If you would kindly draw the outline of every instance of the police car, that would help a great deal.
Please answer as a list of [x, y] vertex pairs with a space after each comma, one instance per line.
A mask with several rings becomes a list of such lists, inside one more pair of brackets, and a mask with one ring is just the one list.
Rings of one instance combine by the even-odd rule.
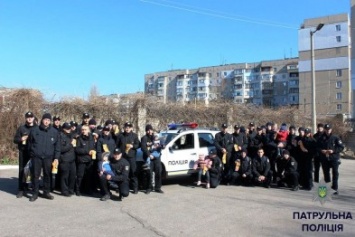
[[[193, 167], [194, 163], [198, 158], [199, 154], [207, 155], [211, 149], [215, 149], [214, 142], [214, 138], [218, 130], [205, 128], [197, 128], [197, 123], [186, 123], [182, 124], [168, 124], [168, 130], [160, 132], [159, 135], [163, 148], [161, 152], [162, 172], [164, 178], [179, 175], [186, 175], [194, 173]], [[139, 148], [137, 152], [137, 161], [143, 161], [142, 152]]]

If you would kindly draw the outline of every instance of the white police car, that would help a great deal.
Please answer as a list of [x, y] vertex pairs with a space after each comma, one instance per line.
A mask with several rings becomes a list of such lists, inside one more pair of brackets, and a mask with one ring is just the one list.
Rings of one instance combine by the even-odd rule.
[[[172, 127], [177, 129], [163, 131], [158, 134], [163, 145], [163, 148], [161, 152], [162, 172], [162, 177], [169, 177], [179, 175], [185, 175], [194, 173], [193, 167], [194, 163], [198, 158], [199, 154], [207, 155], [211, 149], [215, 149], [214, 142], [214, 138], [218, 130], [204, 129], [196, 128], [195, 123], [187, 123], [191, 125], [179, 127]], [[137, 161], [143, 161], [142, 152], [139, 148], [137, 152]]]

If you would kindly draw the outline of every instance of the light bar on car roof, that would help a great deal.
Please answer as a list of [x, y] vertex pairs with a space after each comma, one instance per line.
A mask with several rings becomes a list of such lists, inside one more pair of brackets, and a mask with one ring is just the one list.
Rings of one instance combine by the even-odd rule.
[[198, 127], [198, 124], [194, 122], [189, 122], [191, 123], [182, 123], [178, 124], [174, 123], [168, 124], [168, 130], [174, 130], [184, 128], [194, 128]]

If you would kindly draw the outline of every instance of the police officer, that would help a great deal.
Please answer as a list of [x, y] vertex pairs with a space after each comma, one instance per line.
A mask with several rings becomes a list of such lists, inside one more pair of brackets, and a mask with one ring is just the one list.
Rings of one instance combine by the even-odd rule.
[[90, 132], [90, 128], [86, 125], [82, 125], [81, 128], [81, 135], [77, 139], [77, 143], [75, 151], [77, 158], [77, 166], [76, 189], [76, 195], [81, 197], [81, 186], [83, 186], [83, 190], [89, 194], [90, 194], [94, 191], [91, 185], [93, 178], [93, 159], [96, 159], [95, 140]]
[[223, 165], [220, 159], [217, 155], [217, 153], [216, 149], [212, 149], [209, 153], [209, 158], [212, 162], [211, 168], [209, 169], [210, 177], [210, 187], [212, 188], [216, 188], [219, 184], [220, 183], [223, 169]]
[[264, 156], [264, 151], [261, 147], [257, 152], [257, 156], [253, 161], [253, 172], [254, 184], [258, 185], [262, 184], [265, 188], [270, 188], [271, 180], [273, 175], [271, 170], [270, 169], [270, 162], [268, 158], [269, 157]]
[[221, 158], [222, 159], [223, 169], [223, 178], [226, 183], [228, 183], [230, 168], [230, 158], [232, 154], [233, 148], [233, 139], [232, 135], [227, 132], [227, 127], [228, 127], [226, 123], [221, 124], [221, 131], [215, 135], [215, 139], [214, 144], [217, 150], [217, 156]]
[[113, 154], [113, 152], [116, 147], [115, 141], [112, 137], [110, 133], [110, 128], [109, 126], [105, 126], [102, 131], [102, 134], [98, 140], [96, 144], [97, 158], [98, 162], [102, 160], [102, 154], [105, 152], [110, 152], [110, 154]]
[[120, 149], [116, 148], [113, 153], [113, 157], [110, 162], [110, 164], [111, 168], [114, 173], [114, 175], [108, 175], [110, 174], [102, 175], [100, 178], [101, 188], [104, 194], [101, 198], [100, 200], [103, 201], [110, 199], [109, 185], [108, 182], [109, 181], [117, 183], [118, 189], [115, 191], [119, 191], [119, 195], [118, 200], [121, 201], [123, 197], [127, 197], [129, 194], [129, 179], [128, 179], [130, 167], [129, 169], [129, 162], [125, 159], [122, 158], [122, 153]]
[[278, 168], [279, 168], [278, 172], [278, 176], [281, 178], [278, 184], [279, 187], [283, 187], [285, 182], [290, 188], [291, 186], [292, 190], [293, 191], [298, 191], [299, 187], [299, 185], [298, 181], [299, 175], [297, 171], [297, 164], [296, 160], [292, 157], [291, 158], [290, 153], [288, 150], [284, 150], [282, 155], [282, 159], [281, 159], [277, 162], [279, 162]]
[[82, 116], [82, 123], [78, 125], [77, 126], [78, 135], [82, 134], [81, 133], [81, 128], [84, 124], [85, 125], [89, 126], [90, 114], [86, 112], [84, 112]]
[[63, 196], [68, 197], [74, 194], [75, 181], [76, 175], [75, 152], [73, 144], [76, 145], [73, 141], [73, 136], [71, 132], [71, 125], [68, 123], [64, 123], [62, 126], [62, 131], [60, 134], [61, 151], [61, 155], [59, 161], [60, 180], [61, 192]]
[[300, 185], [301, 185], [303, 189], [310, 191], [312, 189], [313, 185], [312, 173], [313, 169], [313, 158], [316, 152], [316, 145], [317, 145], [315, 140], [312, 136], [311, 134], [311, 130], [308, 128], [305, 129], [305, 134], [299, 142], [300, 150], [300, 155], [298, 164], [299, 168], [299, 177]]
[[297, 137], [296, 133], [296, 129], [294, 125], [291, 125], [289, 128], [289, 133], [287, 137], [287, 143], [286, 148], [290, 153], [290, 157], [291, 155], [294, 159], [296, 156], [298, 151], [297, 148], [297, 144], [296, 137]]
[[[319, 174], [321, 163], [321, 157], [317, 149], [315, 156], [314, 157], [314, 181], [317, 183], [319, 183]], [[324, 125], [321, 123], [320, 122], [317, 126], [317, 131], [313, 136], [317, 143], [318, 145], [318, 141], [323, 134], [324, 132]]]
[[131, 187], [133, 191], [133, 195], [138, 193], [138, 182], [137, 173], [136, 156], [136, 152], [140, 145], [137, 134], [132, 131], [133, 130], [133, 126], [131, 122], [126, 122], [124, 125], [124, 132], [118, 135], [117, 140], [116, 147], [120, 149], [122, 152], [123, 159], [124, 158], [129, 162], [130, 166], [129, 174], [130, 184], [130, 189]]
[[235, 125], [234, 128], [234, 133], [232, 133], [233, 140], [233, 144], [234, 148], [232, 154], [234, 161], [240, 154], [242, 149], [246, 149], [248, 146], [248, 141], [247, 137], [245, 133], [241, 132], [241, 128], [239, 125]]
[[247, 151], [244, 147], [241, 151], [241, 156], [235, 159], [234, 166], [234, 171], [232, 175], [232, 179], [231, 183], [234, 184], [241, 184], [249, 186], [251, 184], [253, 176], [252, 175], [252, 162], [251, 158], [247, 155]]
[[54, 128], [59, 132], [61, 132], [61, 118], [58, 116], [54, 116], [53, 119], [53, 128]]
[[154, 171], [155, 187], [155, 191], [159, 193], [164, 193], [161, 189], [161, 175], [162, 169], [161, 160], [154, 157], [150, 152], [154, 141], [153, 127], [149, 124], [147, 124], [145, 129], [146, 131], [146, 135], [142, 137], [141, 142], [141, 147], [143, 154], [143, 158], [145, 162], [148, 159], [150, 159], [150, 165], [149, 174], [146, 180], [147, 184], [143, 185], [147, 187], [146, 192], [146, 194], [149, 194], [152, 190], [153, 189], [152, 182], [151, 178], [153, 177], [153, 173]]
[[29, 152], [27, 140], [30, 133], [33, 128], [37, 126], [34, 122], [34, 114], [30, 111], [25, 114], [25, 124], [21, 125], [17, 130], [13, 140], [15, 144], [17, 144], [19, 152], [19, 163], [18, 184], [18, 192], [16, 196], [17, 198], [21, 198], [28, 187], [26, 187], [24, 180], [24, 169], [26, 165], [30, 159], [30, 154]]
[[248, 145], [248, 151], [249, 157], [253, 158], [252, 159], [257, 156], [257, 152], [259, 148], [263, 148], [265, 141], [266, 143], [266, 139], [265, 135], [264, 135], [261, 127], [257, 127], [255, 136], [251, 137], [250, 137]]
[[340, 162], [340, 152], [344, 150], [344, 146], [340, 138], [332, 133], [332, 128], [330, 124], [325, 124], [324, 127], [325, 131], [318, 141], [318, 150], [320, 155], [322, 168], [323, 170], [325, 182], [328, 183], [331, 181], [330, 176], [330, 169], [332, 169], [332, 184], [331, 188], [335, 191], [333, 195], [338, 195], [338, 182], [339, 174], [338, 170]]
[[50, 113], [45, 113], [42, 117], [41, 124], [38, 126], [33, 128], [30, 133], [28, 139], [30, 151], [31, 160], [33, 165], [34, 175], [34, 192], [29, 201], [34, 201], [38, 198], [39, 192], [39, 181], [42, 168], [43, 170], [43, 197], [51, 200], [55, 198], [50, 194], [51, 169], [53, 161], [57, 162], [60, 157], [60, 139], [57, 130], [50, 126], [51, 121], [52, 119]]

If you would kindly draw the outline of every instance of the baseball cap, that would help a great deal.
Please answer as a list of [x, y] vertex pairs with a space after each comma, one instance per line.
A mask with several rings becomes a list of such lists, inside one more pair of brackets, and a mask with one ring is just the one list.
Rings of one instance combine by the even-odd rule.
[[240, 129], [240, 126], [238, 125], [234, 125], [234, 129]]
[[227, 128], [229, 126], [225, 123], [224, 123], [220, 126], [223, 128]]
[[324, 129], [332, 129], [332, 126], [329, 124], [325, 124], [324, 127]]
[[30, 111], [29, 111], [25, 113], [25, 118], [34, 117], [34, 114]]
[[117, 154], [121, 154], [122, 153], [120, 149], [119, 148], [115, 148], [114, 152], [112, 153]]
[[217, 153], [216, 149], [213, 149], [209, 151], [209, 154], [212, 155], [216, 155]]
[[69, 123], [65, 122], [62, 126], [62, 129], [71, 129], [71, 125]]
[[82, 117], [83, 119], [86, 118], [90, 118], [90, 117], [89, 113], [85, 112], [85, 114], [84, 112]]
[[53, 119], [53, 121], [59, 120], [60, 121], [61, 120], [60, 116], [54, 116]]
[[127, 121], [124, 125], [124, 127], [133, 127], [132, 123]]

